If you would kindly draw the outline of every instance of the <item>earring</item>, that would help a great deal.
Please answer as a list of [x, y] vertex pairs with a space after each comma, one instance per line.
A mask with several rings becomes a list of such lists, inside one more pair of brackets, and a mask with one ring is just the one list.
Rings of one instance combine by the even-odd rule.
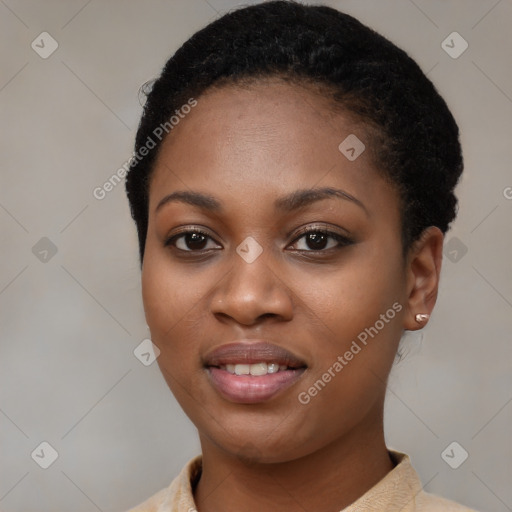
[[415, 318], [418, 323], [422, 323], [427, 322], [430, 317], [430, 315], [428, 314], [416, 314]]

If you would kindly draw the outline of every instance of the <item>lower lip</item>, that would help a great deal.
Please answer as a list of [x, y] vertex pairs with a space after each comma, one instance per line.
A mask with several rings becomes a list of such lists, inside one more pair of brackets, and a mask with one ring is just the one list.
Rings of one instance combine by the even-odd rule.
[[240, 375], [233, 374], [225, 370], [214, 367], [210, 367], [207, 369], [214, 386], [224, 398], [232, 402], [239, 403], [258, 403], [266, 401], [273, 397], [278, 393], [291, 386], [300, 378], [304, 371], [304, 368], [280, 371], [273, 374], [267, 374], [262, 376]]

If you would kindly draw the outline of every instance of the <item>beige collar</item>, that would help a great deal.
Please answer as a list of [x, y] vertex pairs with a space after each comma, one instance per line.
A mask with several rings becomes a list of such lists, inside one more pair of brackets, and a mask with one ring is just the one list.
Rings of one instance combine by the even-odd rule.
[[[421, 482], [411, 463], [408, 455], [400, 452], [387, 449], [396, 466], [389, 473], [353, 503], [339, 512], [476, 512], [476, 511], [441, 497], [424, 492]], [[185, 465], [180, 473], [167, 488], [162, 489], [156, 494], [129, 512], [196, 512], [195, 504], [193, 496], [193, 483], [200, 475], [203, 456], [199, 455], [192, 459]]]
[[[418, 476], [411, 464], [408, 455], [392, 450], [388, 450], [396, 465], [387, 475], [355, 502], [343, 510], [343, 512], [383, 512], [388, 510], [406, 512], [415, 510], [414, 505], [415, 497], [422, 492], [422, 486]], [[196, 510], [193, 497], [192, 482], [197, 478], [201, 470], [202, 457], [199, 455], [187, 463], [180, 473], [168, 488], [164, 498], [155, 512], [192, 512]]]

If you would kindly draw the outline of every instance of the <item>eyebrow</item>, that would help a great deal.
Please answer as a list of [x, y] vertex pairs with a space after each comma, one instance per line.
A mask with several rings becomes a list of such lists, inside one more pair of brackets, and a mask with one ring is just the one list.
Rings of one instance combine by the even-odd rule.
[[[326, 199], [333, 198], [350, 201], [362, 208], [368, 216], [368, 211], [364, 204], [358, 199], [344, 190], [328, 187], [323, 188], [301, 189], [295, 191], [287, 195], [277, 199], [274, 204], [275, 209], [282, 212], [291, 212], [305, 207], [315, 202]], [[174, 202], [180, 202], [192, 205], [213, 212], [222, 212], [222, 206], [220, 202], [212, 196], [198, 192], [188, 191], [176, 191], [164, 197], [159, 202], [155, 209], [155, 213], [159, 211], [164, 205]]]

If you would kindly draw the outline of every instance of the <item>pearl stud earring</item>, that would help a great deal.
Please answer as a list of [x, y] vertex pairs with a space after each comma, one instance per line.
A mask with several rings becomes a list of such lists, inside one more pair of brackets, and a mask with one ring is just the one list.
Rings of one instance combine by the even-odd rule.
[[430, 315], [428, 314], [416, 314], [415, 318], [418, 323], [422, 323], [427, 322], [430, 317]]

